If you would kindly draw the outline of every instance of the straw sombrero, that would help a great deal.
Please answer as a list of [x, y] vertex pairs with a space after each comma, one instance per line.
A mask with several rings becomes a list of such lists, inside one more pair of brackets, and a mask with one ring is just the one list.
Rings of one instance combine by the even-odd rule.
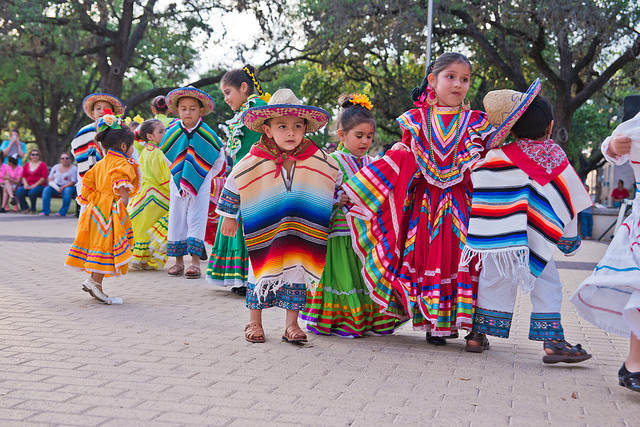
[[166, 102], [170, 109], [174, 114], [178, 115], [178, 102], [180, 98], [187, 97], [198, 99], [202, 104], [204, 108], [203, 117], [211, 113], [215, 109], [215, 104], [211, 96], [204, 92], [192, 87], [181, 87], [173, 90], [166, 95]]
[[524, 93], [512, 90], [498, 90], [489, 92], [484, 98], [483, 102], [488, 121], [496, 128], [491, 140], [490, 148], [495, 148], [501, 146], [509, 134], [512, 128], [541, 90], [540, 80], [538, 77], [531, 85], [528, 90]]
[[125, 110], [124, 105], [121, 100], [114, 96], [109, 94], [103, 93], [93, 93], [84, 98], [83, 103], [83, 109], [86, 115], [93, 120], [96, 120], [93, 116], [93, 107], [95, 103], [99, 101], [103, 101], [109, 103], [112, 107], [113, 114], [117, 116], [124, 114]]
[[263, 132], [262, 126], [266, 120], [277, 117], [290, 116], [299, 117], [307, 120], [307, 132], [310, 133], [316, 132], [328, 123], [330, 116], [328, 112], [321, 108], [305, 105], [300, 101], [290, 89], [283, 88], [275, 92], [267, 105], [258, 106], [248, 109], [243, 115], [242, 119], [245, 125], [252, 130], [261, 133]]

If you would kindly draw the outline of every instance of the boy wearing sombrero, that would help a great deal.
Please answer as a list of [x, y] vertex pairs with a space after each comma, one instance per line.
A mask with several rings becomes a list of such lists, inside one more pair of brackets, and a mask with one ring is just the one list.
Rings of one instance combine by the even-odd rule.
[[[184, 273], [187, 278], [197, 278], [201, 277], [200, 264], [200, 256], [204, 250], [204, 239], [209, 201], [209, 196], [211, 179], [224, 169], [226, 162], [223, 150], [223, 143], [218, 136], [201, 118], [213, 112], [215, 105], [213, 99], [206, 93], [192, 87], [182, 87], [169, 92], [165, 100], [172, 112], [180, 118], [174, 125], [167, 130], [160, 145], [168, 162], [171, 174], [170, 189], [169, 222], [167, 237], [167, 256], [176, 257], [176, 262], [168, 271], [168, 275], [179, 276]], [[185, 271], [184, 258], [191, 254], [190, 266]]]
[[263, 134], [260, 140], [252, 146], [248, 155], [235, 165], [227, 180], [218, 204], [217, 212], [224, 217], [220, 229], [224, 236], [234, 237], [238, 226], [237, 218], [241, 214], [250, 261], [250, 267], [246, 299], [246, 304], [250, 311], [250, 322], [245, 328], [245, 339], [250, 342], [265, 342], [265, 334], [262, 325], [262, 309], [278, 306], [286, 310], [285, 328], [282, 339], [289, 342], [307, 342], [307, 337], [297, 323], [298, 313], [306, 305], [306, 286], [314, 286], [321, 277], [325, 262], [327, 238], [336, 182], [341, 178], [338, 164], [304, 135], [324, 127], [329, 119], [329, 113], [322, 109], [302, 104], [290, 89], [280, 89], [273, 95], [268, 104], [251, 108], [244, 113], [243, 122], [247, 128]]
[[[592, 357], [579, 345], [573, 346], [565, 341], [560, 314], [562, 295], [562, 284], [552, 255], [557, 246], [566, 255], [573, 255], [580, 245], [577, 229], [577, 213], [591, 205], [591, 200], [581, 181], [561, 148], [550, 139], [553, 123], [552, 106], [546, 98], [538, 94], [541, 88], [540, 81], [536, 80], [526, 93], [504, 90], [489, 92], [484, 99], [485, 110], [489, 120], [497, 129], [492, 137], [494, 149], [475, 167], [471, 176], [474, 188], [470, 222], [461, 265], [476, 263], [481, 267], [478, 285], [478, 295], [472, 331], [467, 337], [467, 351], [480, 353], [490, 347], [486, 334], [508, 339], [518, 286], [531, 295], [532, 309], [530, 320], [529, 340], [543, 341], [544, 363], [578, 363]], [[514, 135], [515, 141], [502, 145], [509, 134]]]
[[121, 100], [112, 95], [104, 93], [92, 93], [83, 99], [83, 109], [85, 113], [93, 122], [80, 129], [74, 138], [71, 143], [71, 151], [77, 163], [78, 175], [78, 180], [76, 187], [79, 195], [82, 187], [82, 178], [104, 155], [103, 149], [99, 142], [95, 142], [95, 136], [97, 132], [97, 120], [105, 115], [105, 110], [110, 109], [116, 117], [124, 114], [125, 108]]

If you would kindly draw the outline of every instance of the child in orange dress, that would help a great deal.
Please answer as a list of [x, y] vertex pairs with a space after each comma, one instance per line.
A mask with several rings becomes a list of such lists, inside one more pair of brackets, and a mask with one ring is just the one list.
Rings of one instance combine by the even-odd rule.
[[76, 237], [67, 257], [65, 264], [91, 274], [83, 285], [83, 289], [104, 304], [122, 304], [122, 299], [115, 297], [109, 297], [103, 292], [102, 283], [104, 277], [117, 276], [126, 274], [134, 245], [131, 223], [126, 207], [130, 198], [139, 190], [141, 177], [137, 162], [130, 157], [133, 151], [134, 133], [109, 110], [97, 122], [99, 133], [95, 136], [106, 152], [105, 157], [84, 175], [81, 192], [77, 199], [85, 208], [78, 222]]

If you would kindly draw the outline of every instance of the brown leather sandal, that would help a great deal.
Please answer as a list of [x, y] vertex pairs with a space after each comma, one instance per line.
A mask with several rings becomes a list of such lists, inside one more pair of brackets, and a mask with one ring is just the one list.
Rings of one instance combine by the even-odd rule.
[[173, 265], [168, 271], [168, 275], [173, 276], [182, 276], [184, 272], [184, 265]]
[[251, 322], [245, 326], [245, 337], [246, 341], [253, 343], [264, 343], [266, 340], [264, 331], [262, 325], [255, 321]]
[[285, 332], [282, 337], [285, 342], [296, 343], [306, 343], [308, 340], [306, 335], [299, 326], [298, 324], [292, 323], [286, 327]]

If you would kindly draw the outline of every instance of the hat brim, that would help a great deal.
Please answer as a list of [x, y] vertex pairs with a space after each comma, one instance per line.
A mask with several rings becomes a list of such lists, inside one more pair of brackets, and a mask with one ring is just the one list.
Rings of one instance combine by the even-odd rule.
[[277, 117], [281, 117], [290, 116], [302, 118], [307, 121], [307, 133], [313, 133], [318, 131], [328, 123], [330, 116], [328, 112], [322, 108], [297, 104], [276, 104], [272, 105], [266, 105], [254, 107], [247, 110], [243, 115], [242, 119], [245, 126], [256, 132], [263, 133], [262, 126], [266, 120]]
[[202, 103], [204, 110], [201, 116], [205, 116], [211, 113], [215, 107], [215, 103], [209, 94], [206, 93], [195, 88], [179, 88], [173, 90], [167, 94], [166, 101], [169, 108], [177, 117], [178, 115], [178, 100], [184, 97], [189, 97], [197, 99]]
[[541, 85], [540, 80], [538, 77], [531, 85], [518, 104], [514, 106], [514, 107], [507, 117], [501, 124], [497, 126], [496, 130], [493, 134], [490, 141], [490, 148], [496, 148], [501, 146], [510, 133], [511, 129], [526, 110], [541, 90]]
[[86, 115], [92, 120], [96, 120], [93, 116], [93, 107], [96, 102], [103, 101], [108, 103], [112, 106], [112, 110], [114, 114], [118, 116], [123, 115], [125, 111], [125, 107], [121, 100], [114, 96], [109, 94], [103, 93], [95, 93], [91, 94], [84, 98], [83, 103], [83, 109]]

